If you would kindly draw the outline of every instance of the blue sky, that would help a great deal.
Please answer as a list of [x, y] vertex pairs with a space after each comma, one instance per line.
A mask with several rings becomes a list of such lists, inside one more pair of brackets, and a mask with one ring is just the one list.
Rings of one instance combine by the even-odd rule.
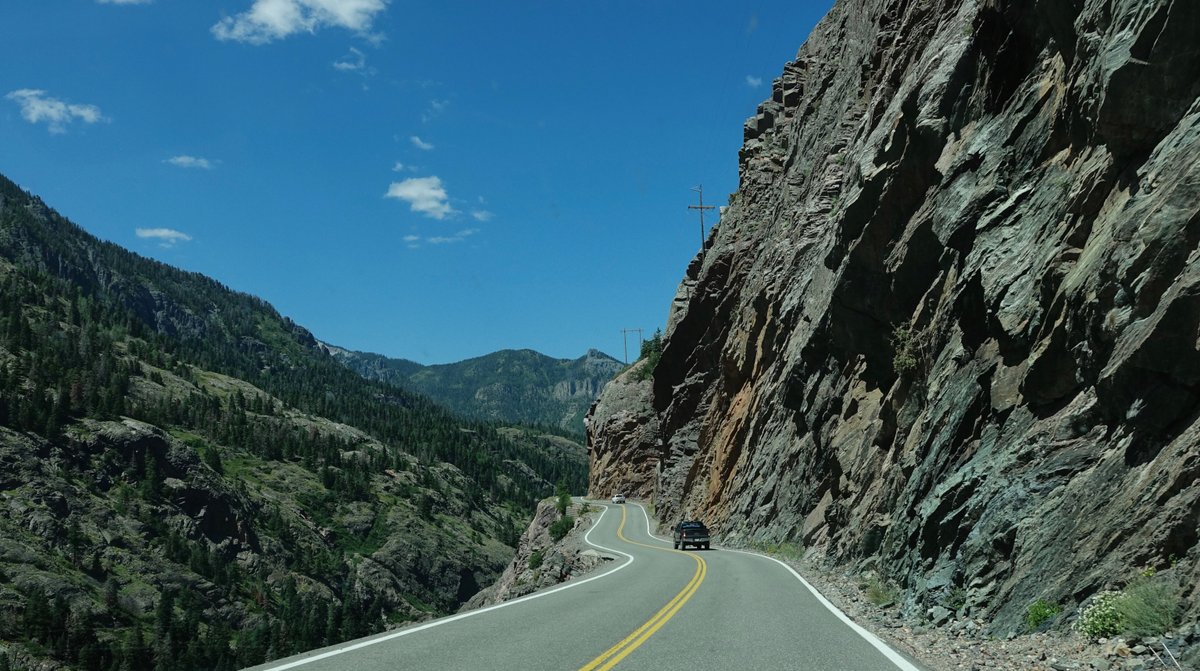
[[832, 1], [767, 2], [283, 0], [54, 0], [5, 3], [0, 40], [0, 171], [98, 237], [258, 296], [330, 343], [430, 364], [456, 361], [503, 349], [528, 347], [559, 358], [576, 358], [593, 346], [622, 359], [622, 328], [662, 328], [674, 290], [700, 243], [692, 187], [703, 183], [707, 202], [720, 206], [736, 188], [741, 127]]

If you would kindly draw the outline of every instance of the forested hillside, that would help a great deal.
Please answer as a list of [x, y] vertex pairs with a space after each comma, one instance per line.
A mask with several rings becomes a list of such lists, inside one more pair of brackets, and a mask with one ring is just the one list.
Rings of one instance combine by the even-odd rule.
[[555, 437], [459, 419], [420, 396], [362, 378], [327, 356], [310, 334], [258, 299], [97, 240], [0, 176], [0, 642], [0, 664], [23, 666], [48, 658], [82, 669], [231, 669], [455, 609], [503, 568], [535, 502], [562, 480], [578, 491], [586, 478], [583, 451]]

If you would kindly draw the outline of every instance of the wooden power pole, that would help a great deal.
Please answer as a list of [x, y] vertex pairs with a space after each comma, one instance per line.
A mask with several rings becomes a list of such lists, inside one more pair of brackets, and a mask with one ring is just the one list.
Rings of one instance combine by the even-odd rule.
[[716, 206], [705, 206], [703, 202], [703, 190], [702, 185], [691, 189], [699, 193], [699, 205], [689, 205], [688, 209], [699, 210], [700, 228], [701, 255], [703, 259], [705, 252], [706, 233], [704, 221], [704, 211], [716, 209]]

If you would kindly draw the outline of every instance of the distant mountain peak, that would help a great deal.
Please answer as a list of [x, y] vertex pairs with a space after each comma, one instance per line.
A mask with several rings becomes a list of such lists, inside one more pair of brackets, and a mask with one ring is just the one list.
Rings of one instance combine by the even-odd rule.
[[361, 375], [422, 394], [464, 416], [553, 427], [579, 435], [583, 434], [583, 417], [605, 384], [625, 367], [619, 361], [593, 347], [578, 359], [557, 359], [530, 349], [508, 349], [454, 363], [426, 366], [402, 359], [393, 359], [377, 354], [351, 351], [326, 344], [325, 348], [335, 359]]

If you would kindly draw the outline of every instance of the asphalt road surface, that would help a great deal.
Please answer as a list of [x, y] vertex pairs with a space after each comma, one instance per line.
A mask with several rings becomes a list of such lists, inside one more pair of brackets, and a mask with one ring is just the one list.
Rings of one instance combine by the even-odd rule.
[[605, 671], [609, 669], [671, 671], [710, 669], [777, 669], [827, 671], [920, 671], [918, 667], [852, 623], [821, 599], [788, 566], [767, 557], [725, 549], [676, 551], [668, 541], [651, 536], [646, 511], [638, 504], [614, 505], [599, 503], [605, 509], [586, 537], [590, 543], [617, 557], [608, 567], [515, 601], [423, 623], [292, 657], [254, 668], [275, 671], [389, 670], [424, 669], [510, 671]]

